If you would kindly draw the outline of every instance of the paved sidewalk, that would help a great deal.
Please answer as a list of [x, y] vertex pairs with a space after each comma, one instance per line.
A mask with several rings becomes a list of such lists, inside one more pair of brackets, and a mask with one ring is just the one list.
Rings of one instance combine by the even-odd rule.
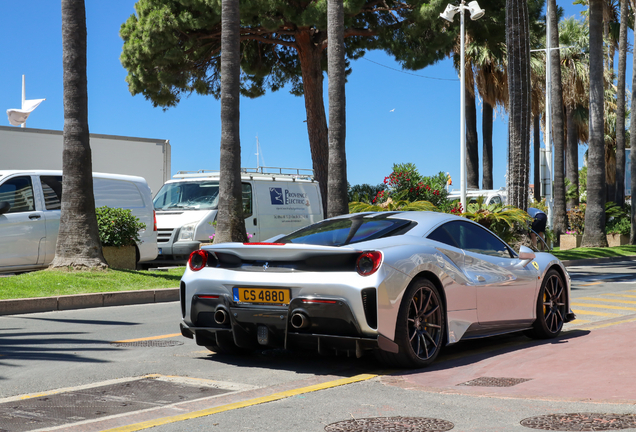
[[[420, 371], [382, 378], [386, 384], [414, 390], [493, 397], [529, 398], [586, 402], [625, 403], [636, 404], [636, 369], [633, 364], [636, 354], [636, 346], [633, 342], [633, 336], [636, 332], [636, 314], [601, 325], [590, 326], [591, 330], [572, 330], [553, 340], [530, 342], [518, 339], [489, 351], [460, 356], [444, 361], [444, 356], [430, 368]], [[508, 378], [529, 380], [507, 387], [494, 387], [472, 386], [463, 384], [479, 378]]]

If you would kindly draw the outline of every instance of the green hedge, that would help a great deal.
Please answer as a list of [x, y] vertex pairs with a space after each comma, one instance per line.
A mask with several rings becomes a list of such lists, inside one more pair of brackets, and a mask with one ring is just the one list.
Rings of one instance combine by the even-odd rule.
[[134, 246], [139, 239], [139, 231], [146, 228], [146, 224], [139, 222], [138, 218], [133, 215], [130, 209], [112, 208], [104, 206], [96, 209], [97, 220], [100, 239], [102, 246], [113, 246], [117, 247], [126, 246]]

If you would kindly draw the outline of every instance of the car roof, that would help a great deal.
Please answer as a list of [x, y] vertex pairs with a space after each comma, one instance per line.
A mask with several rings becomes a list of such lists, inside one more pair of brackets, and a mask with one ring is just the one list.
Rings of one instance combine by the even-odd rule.
[[[45, 170], [33, 169], [31, 170], [0, 170], [0, 178], [10, 175], [19, 174], [37, 175], [52, 176], [60, 176], [63, 174], [62, 170]], [[140, 176], [136, 176], [120, 174], [105, 173], [97, 172], [93, 172], [93, 177], [105, 178], [112, 179], [125, 180], [135, 182], [147, 183], [145, 179]]]

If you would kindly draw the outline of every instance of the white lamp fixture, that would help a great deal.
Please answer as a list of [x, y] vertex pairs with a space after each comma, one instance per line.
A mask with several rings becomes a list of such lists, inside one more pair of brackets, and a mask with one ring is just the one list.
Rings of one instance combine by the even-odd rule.
[[461, 4], [457, 6], [448, 4], [444, 12], [440, 13], [440, 17], [450, 22], [453, 22], [454, 15], [459, 12], [461, 17], [460, 37], [461, 41], [460, 66], [460, 160], [460, 180], [461, 202], [463, 212], [467, 212], [466, 193], [466, 158], [465, 127], [465, 48], [464, 25], [464, 11], [468, 9], [472, 20], [476, 20], [484, 16], [485, 11], [479, 7], [477, 1], [472, 1], [466, 6], [464, 0], [461, 0]]
[[485, 10], [481, 9], [477, 1], [472, 1], [468, 3], [468, 8], [470, 12], [471, 18], [471, 20], [477, 20], [485, 15]]
[[457, 12], [459, 12], [459, 8], [454, 6], [450, 4], [448, 4], [444, 12], [440, 13], [440, 17], [450, 22], [453, 22], [454, 17]]

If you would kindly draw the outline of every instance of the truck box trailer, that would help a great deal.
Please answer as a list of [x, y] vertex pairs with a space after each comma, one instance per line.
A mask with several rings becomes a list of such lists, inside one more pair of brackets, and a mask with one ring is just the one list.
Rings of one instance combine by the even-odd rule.
[[[90, 134], [90, 145], [92, 153], [92, 171], [97, 172], [138, 176], [145, 178], [153, 194], [157, 193], [164, 183], [170, 179], [171, 161], [171, 147], [168, 140], [140, 138], [98, 134]], [[62, 170], [63, 131], [0, 126], [0, 170]]]

